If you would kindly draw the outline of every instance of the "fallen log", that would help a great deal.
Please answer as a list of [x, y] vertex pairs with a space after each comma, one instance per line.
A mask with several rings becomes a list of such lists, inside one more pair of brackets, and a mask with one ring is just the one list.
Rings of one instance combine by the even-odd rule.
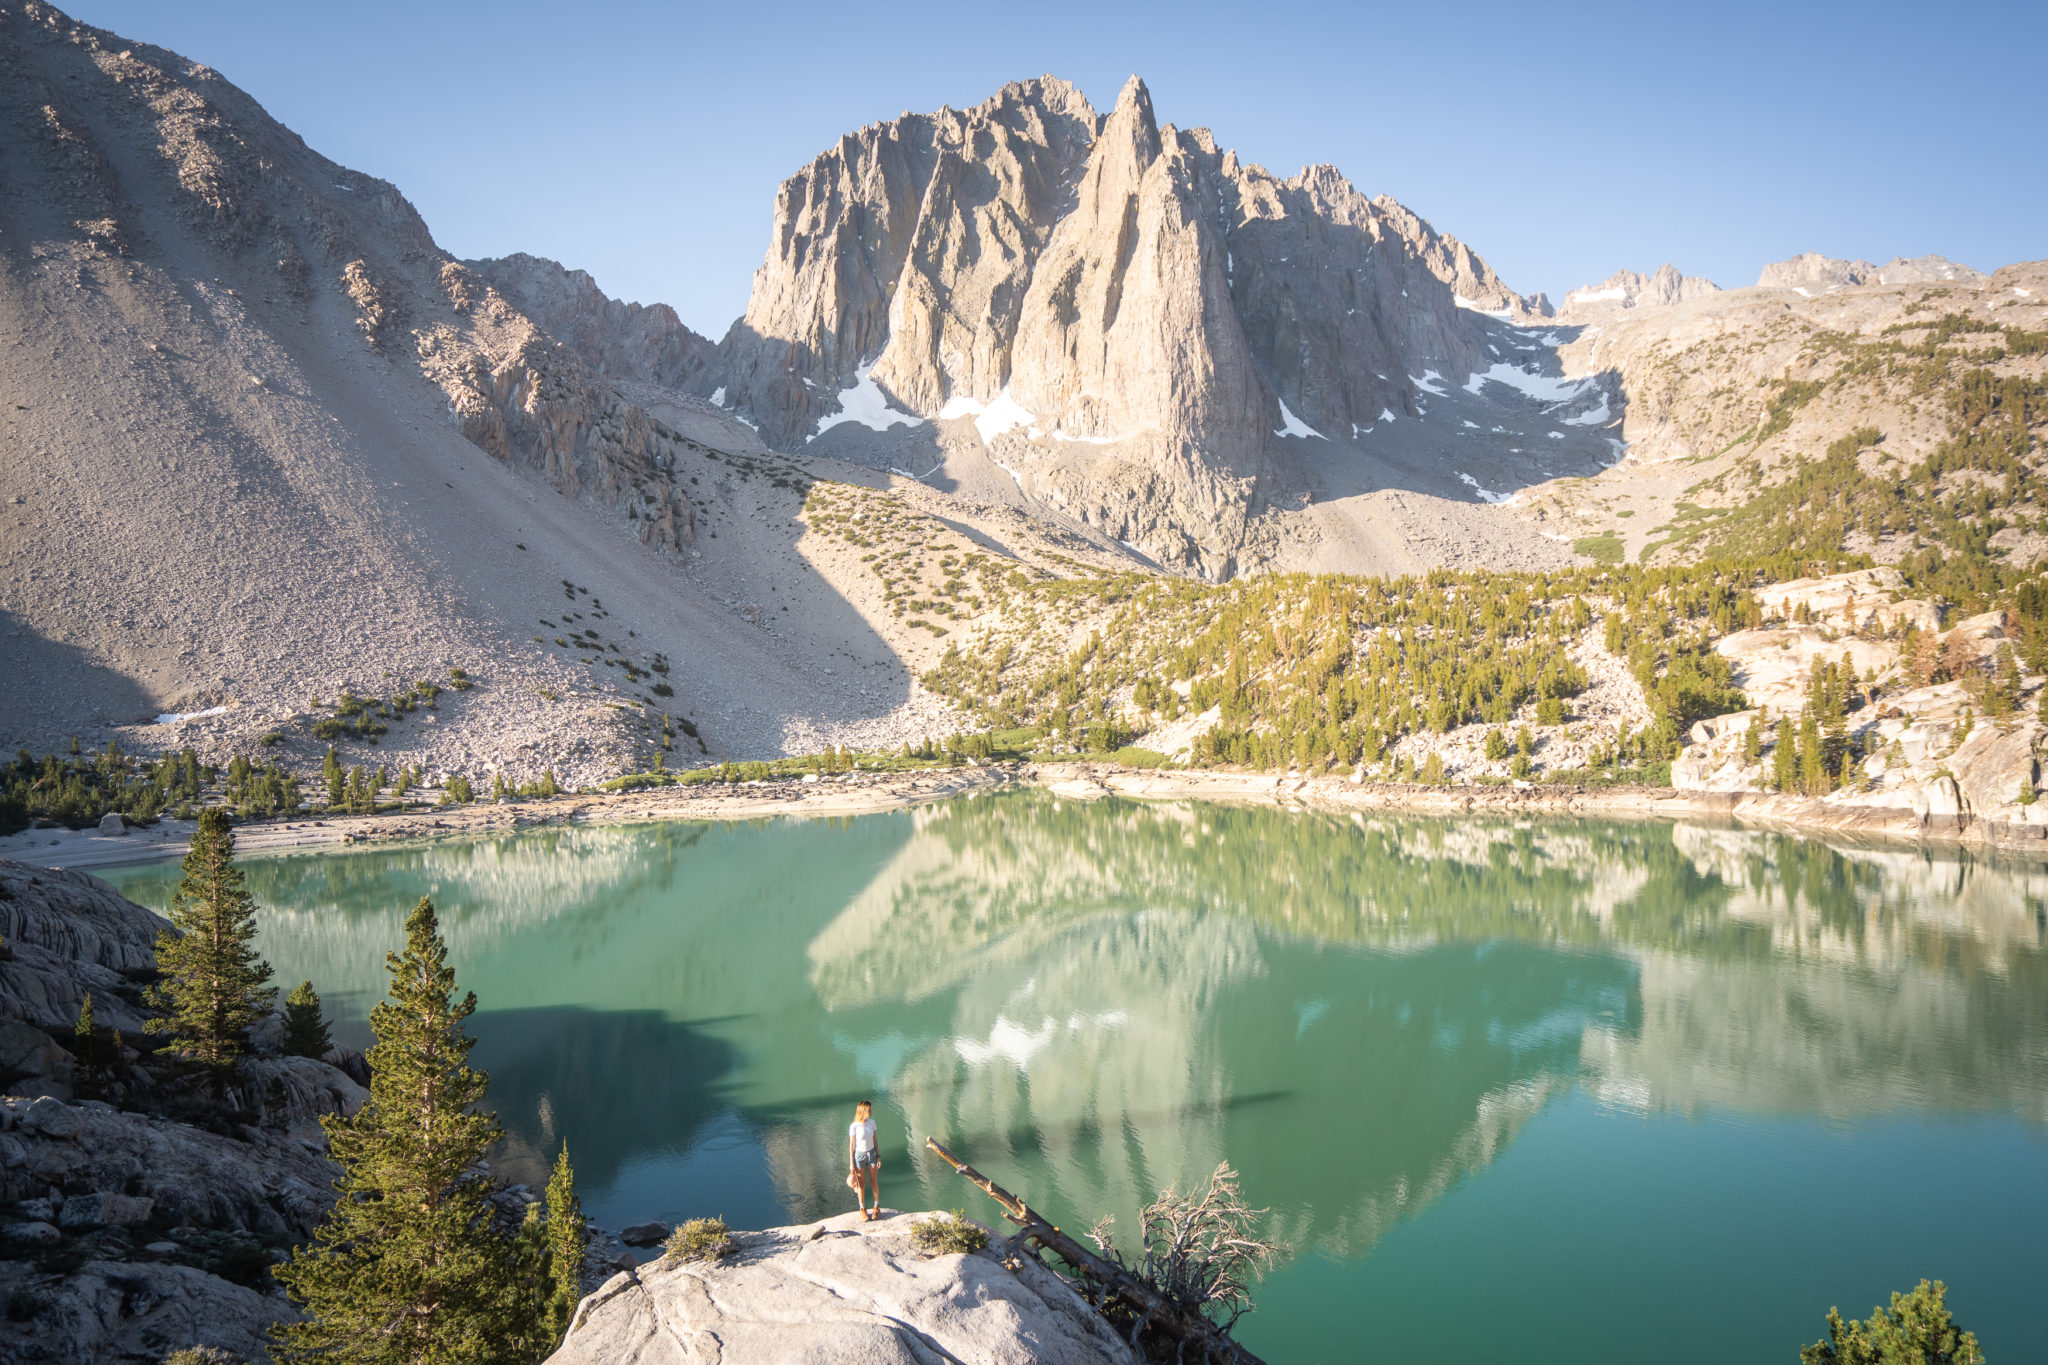
[[1006, 1219], [1021, 1228], [1021, 1236], [1055, 1253], [1082, 1275], [1126, 1303], [1139, 1314], [1140, 1327], [1150, 1326], [1201, 1352], [1200, 1360], [1220, 1360], [1231, 1365], [1266, 1365], [1262, 1360], [1233, 1340], [1219, 1325], [1200, 1313], [1187, 1311], [1128, 1269], [1089, 1251], [1032, 1210], [1028, 1205], [949, 1152], [937, 1139], [927, 1138], [927, 1147], [1001, 1206]]

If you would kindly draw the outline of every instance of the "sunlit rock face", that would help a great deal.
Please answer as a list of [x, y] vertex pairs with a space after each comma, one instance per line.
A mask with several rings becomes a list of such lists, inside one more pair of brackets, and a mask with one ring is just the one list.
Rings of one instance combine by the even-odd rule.
[[1102, 116], [1069, 84], [1050, 76], [1012, 84], [972, 110], [907, 115], [850, 133], [781, 186], [769, 250], [742, 318], [697, 386], [748, 415], [769, 441], [792, 449], [845, 422], [985, 450], [1032, 497], [1182, 571], [1227, 575], [1259, 502], [1303, 483], [1285, 441], [1351, 439], [1380, 423], [1421, 415], [1418, 399], [1491, 367], [1482, 315], [1525, 315], [1543, 306], [1512, 293], [1477, 254], [1388, 198], [1368, 198], [1329, 165], [1281, 178], [1220, 148], [1208, 131], [1158, 123], [1145, 85], [1134, 76]]

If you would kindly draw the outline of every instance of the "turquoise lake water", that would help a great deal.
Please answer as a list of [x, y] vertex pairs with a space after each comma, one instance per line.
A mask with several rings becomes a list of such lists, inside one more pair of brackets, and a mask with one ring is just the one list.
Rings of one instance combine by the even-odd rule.
[[[435, 898], [461, 982], [481, 999], [472, 1029], [511, 1148], [499, 1170], [533, 1183], [565, 1137], [591, 1214], [606, 1225], [720, 1213], [736, 1227], [795, 1223], [853, 1207], [843, 1181], [846, 1122], [857, 1097], [876, 1099], [891, 1207], [955, 1207], [993, 1222], [994, 1207], [920, 1147], [930, 1134], [1061, 1222], [1085, 1227], [1107, 1212], [1133, 1241], [1139, 1207], [1163, 1185], [1198, 1181], [1227, 1159], [1295, 1255], [1263, 1285], [1239, 1336], [1271, 1361], [1792, 1362], [1833, 1303], [1860, 1317], [1892, 1289], [1937, 1277], [1994, 1362], [2048, 1359], [2039, 1299], [2048, 1198], [2048, 867], [1954, 852], [1839, 847], [1777, 835], [1687, 825], [1353, 818], [1226, 806], [1080, 803], [1015, 791], [857, 819], [568, 829], [473, 841], [246, 860], [263, 911], [261, 947], [286, 985], [309, 976], [355, 1045], [416, 898]], [[161, 908], [177, 878], [172, 865], [115, 869], [108, 880]]]

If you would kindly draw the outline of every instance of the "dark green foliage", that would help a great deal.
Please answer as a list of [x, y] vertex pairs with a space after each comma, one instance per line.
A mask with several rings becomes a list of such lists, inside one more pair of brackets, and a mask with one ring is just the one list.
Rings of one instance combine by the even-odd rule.
[[103, 1094], [108, 1080], [111, 1060], [109, 1042], [101, 1034], [94, 1023], [91, 993], [84, 997], [74, 1029], [73, 1055], [75, 1063], [75, 1089], [79, 1099], [99, 1099]]
[[0, 836], [25, 828], [35, 819], [50, 819], [77, 830], [96, 823], [107, 813], [120, 812], [142, 822], [200, 800], [213, 773], [203, 767], [190, 748], [154, 762], [129, 757], [111, 740], [105, 752], [66, 759], [53, 755], [37, 760], [24, 748], [12, 763], [0, 763]]
[[460, 774], [453, 774], [446, 780], [440, 804], [445, 805], [470, 803], [475, 800], [474, 787], [466, 777]]
[[314, 992], [311, 981], [305, 980], [287, 995], [282, 1021], [283, 1027], [282, 1049], [285, 1054], [316, 1059], [324, 1058], [333, 1046], [328, 1026], [322, 1015], [320, 997]]
[[226, 811], [211, 807], [202, 813], [168, 914], [174, 928], [160, 934], [156, 947], [160, 980], [147, 991], [146, 1000], [164, 1015], [149, 1022], [149, 1031], [165, 1035], [170, 1046], [209, 1074], [216, 1099], [224, 1093], [227, 1071], [248, 1052], [248, 1032], [269, 1010], [277, 992], [269, 986], [270, 968], [254, 953], [255, 905], [234, 862], [234, 837]]
[[1800, 1349], [1801, 1365], [1983, 1365], [1985, 1357], [1973, 1333], [1958, 1328], [1945, 1306], [1945, 1284], [1924, 1280], [1909, 1294], [1892, 1293], [1889, 1308], [1879, 1306], [1865, 1322], [1844, 1321], [1836, 1308], [1828, 1311], [1828, 1337]]
[[244, 757], [238, 756], [230, 762], [225, 774], [224, 796], [238, 814], [245, 817], [287, 814], [300, 809], [304, 804], [298, 779], [281, 766], [273, 763], [254, 764]]
[[549, 1295], [542, 1318], [546, 1349], [551, 1351], [565, 1336], [582, 1293], [581, 1287], [586, 1255], [587, 1225], [575, 1190], [574, 1177], [565, 1140], [545, 1193], [546, 1214], [545, 1235], [547, 1258], [544, 1282]]
[[492, 1227], [489, 1180], [476, 1168], [503, 1135], [493, 1115], [478, 1110], [486, 1095], [488, 1077], [466, 1065], [473, 1042], [463, 1027], [477, 1005], [473, 993], [456, 999], [456, 984], [432, 905], [424, 897], [407, 920], [405, 952], [388, 954], [389, 994], [371, 1010], [370, 1099], [352, 1118], [323, 1117], [333, 1158], [340, 1167], [339, 1200], [309, 1242], [274, 1272], [306, 1319], [273, 1329], [274, 1353], [280, 1362], [348, 1362], [352, 1365], [465, 1365], [537, 1359], [542, 1353], [532, 1318], [533, 1286], [519, 1281], [514, 1244]]

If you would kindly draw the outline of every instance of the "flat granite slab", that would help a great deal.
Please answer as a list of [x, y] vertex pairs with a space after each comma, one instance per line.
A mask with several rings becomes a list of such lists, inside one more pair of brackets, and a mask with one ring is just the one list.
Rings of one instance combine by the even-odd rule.
[[658, 1261], [618, 1274], [585, 1300], [551, 1365], [736, 1365], [747, 1362], [822, 1362], [849, 1365], [1131, 1365], [1136, 1359], [1121, 1339], [1059, 1276], [1027, 1256], [1010, 1267], [999, 1257], [1000, 1242], [979, 1253], [924, 1257], [908, 1235], [919, 1214], [896, 1213], [873, 1223], [851, 1213], [803, 1226], [733, 1234], [739, 1253], [718, 1263], [692, 1262], [664, 1269]]

